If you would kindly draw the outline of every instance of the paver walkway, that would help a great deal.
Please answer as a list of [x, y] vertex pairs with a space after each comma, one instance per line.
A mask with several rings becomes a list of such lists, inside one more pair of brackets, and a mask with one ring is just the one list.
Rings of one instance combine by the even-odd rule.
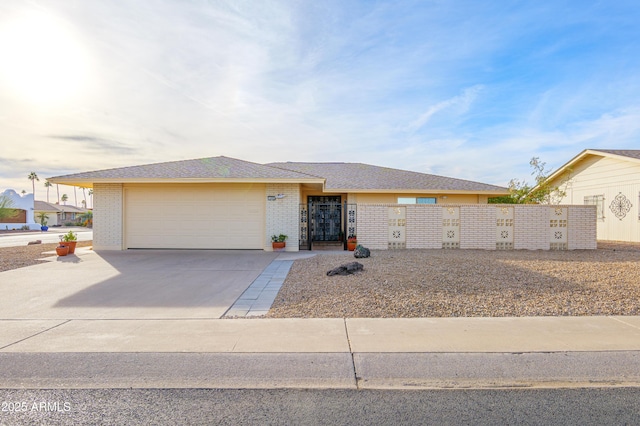
[[224, 317], [243, 317], [262, 316], [267, 314], [287, 276], [290, 269], [293, 264], [294, 260], [315, 256], [315, 254], [306, 252], [302, 253], [287, 253], [285, 252], [273, 261], [253, 282], [237, 300], [225, 314]]

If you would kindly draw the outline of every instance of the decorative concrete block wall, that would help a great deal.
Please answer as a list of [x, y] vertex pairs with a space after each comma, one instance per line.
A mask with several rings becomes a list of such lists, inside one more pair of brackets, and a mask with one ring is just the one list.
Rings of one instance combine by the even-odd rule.
[[475, 249], [496, 250], [496, 229], [497, 225], [496, 212], [497, 209], [494, 205], [493, 208], [485, 208], [485, 205], [471, 205], [460, 208], [460, 249]]
[[93, 227], [94, 233], [93, 246], [95, 250], [122, 250], [123, 238], [122, 232], [123, 230], [122, 222], [123, 218], [123, 191], [122, 184], [101, 184], [95, 183], [93, 189], [93, 201], [94, 205], [93, 214]]
[[442, 228], [442, 212], [438, 209], [426, 209], [419, 205], [406, 205], [406, 248], [422, 248], [437, 249], [442, 248], [443, 240], [441, 226]]
[[568, 229], [568, 250], [581, 249], [597, 249], [597, 226], [591, 224], [597, 224], [597, 212], [595, 208], [588, 208], [596, 206], [574, 206], [577, 207], [586, 207], [584, 208], [573, 208], [573, 205], [568, 211], [568, 222], [570, 225]]
[[357, 209], [357, 237], [358, 243], [371, 249], [388, 249], [389, 242], [388, 237], [388, 209], [397, 205], [375, 204], [358, 204]]
[[[267, 197], [266, 206], [266, 221], [265, 244], [265, 250], [272, 251], [271, 236], [274, 235], [284, 234], [288, 236], [286, 248], [286, 251], [298, 251], [299, 247], [298, 242], [300, 237], [299, 206], [301, 201], [299, 184], [279, 184], [271, 183], [266, 185], [266, 193]], [[276, 197], [275, 200], [269, 200], [269, 197]]]
[[516, 205], [514, 211], [514, 249], [545, 250], [550, 250], [550, 245], [549, 230], [550, 226], [549, 219], [549, 206], [537, 205]]
[[359, 204], [357, 208], [358, 238], [359, 243], [372, 249], [403, 248], [449, 248], [494, 250], [499, 249], [559, 250], [596, 249], [596, 206], [500, 205], [489, 204], [483, 205], [409, 205], [383, 204]]

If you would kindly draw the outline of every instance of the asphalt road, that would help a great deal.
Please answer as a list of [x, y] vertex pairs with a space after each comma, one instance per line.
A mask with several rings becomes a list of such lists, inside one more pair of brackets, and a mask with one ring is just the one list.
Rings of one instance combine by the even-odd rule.
[[77, 235], [78, 241], [91, 241], [93, 238], [93, 233], [92, 229], [84, 228], [72, 228], [66, 227], [54, 228], [50, 227], [48, 232], [34, 232], [14, 234], [12, 233], [4, 234], [0, 234], [0, 247], [11, 247], [27, 245], [27, 243], [31, 241], [40, 240], [44, 243], [55, 243], [60, 241], [60, 236], [70, 230], [74, 231]]
[[260, 424], [369, 425], [373, 424], [406, 425], [426, 424], [475, 425], [515, 424], [534, 425], [592, 425], [640, 424], [640, 388], [585, 388], [575, 389], [438, 390], [406, 391], [363, 390], [226, 390], [202, 389], [94, 390], [0, 390], [0, 425], [42, 424], [64, 425], [81, 424], [125, 424], [130, 425], [145, 424]]

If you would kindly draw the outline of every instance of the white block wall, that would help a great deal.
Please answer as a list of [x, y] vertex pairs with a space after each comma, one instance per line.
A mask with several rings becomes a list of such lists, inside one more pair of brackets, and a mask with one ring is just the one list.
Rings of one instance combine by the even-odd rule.
[[597, 249], [597, 226], [592, 226], [593, 223], [597, 223], [597, 214], [595, 206], [573, 206], [568, 211], [568, 246], [569, 250], [580, 249]]
[[371, 249], [388, 249], [388, 207], [397, 205], [377, 204], [357, 204], [357, 229], [356, 234], [358, 243]]
[[93, 227], [94, 235], [93, 246], [95, 250], [123, 250], [123, 191], [122, 184], [95, 184], [93, 188], [93, 200], [94, 204], [93, 217]]
[[266, 201], [266, 227], [265, 250], [272, 251], [271, 236], [274, 235], [284, 234], [288, 236], [286, 247], [286, 251], [299, 251], [300, 224], [299, 212], [301, 200], [299, 184], [266, 184], [266, 196], [277, 196], [279, 193], [285, 196], [272, 201]]
[[549, 217], [549, 210], [551, 207], [543, 205], [516, 205], [514, 212], [514, 249], [543, 250], [550, 250], [550, 245], [549, 230], [550, 226]]
[[486, 208], [485, 205], [470, 205], [466, 206], [460, 206], [460, 249], [481, 249], [492, 250], [496, 249], [496, 209], [495, 205], [491, 208]]
[[[503, 205], [488, 204], [484, 205], [406, 205], [406, 248], [442, 248], [442, 208], [460, 207], [460, 249], [477, 249], [496, 250], [496, 210]], [[513, 249], [550, 250], [550, 211], [553, 207], [546, 205], [504, 205], [514, 209]], [[358, 204], [357, 209], [357, 234], [359, 243], [371, 249], [387, 249], [389, 240], [388, 227], [388, 208], [399, 206], [396, 204]], [[561, 207], [568, 208], [568, 247], [570, 249], [596, 249], [596, 215], [595, 206], [571, 205]]]
[[440, 210], [436, 209], [425, 209], [418, 205], [406, 205], [406, 248], [423, 248], [438, 249], [442, 248], [442, 233], [441, 229], [442, 223], [442, 214]]

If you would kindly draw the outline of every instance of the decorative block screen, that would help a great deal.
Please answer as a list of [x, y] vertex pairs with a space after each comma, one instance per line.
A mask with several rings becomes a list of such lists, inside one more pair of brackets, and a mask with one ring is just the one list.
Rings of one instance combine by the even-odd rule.
[[442, 209], [442, 236], [443, 240], [442, 247], [444, 249], [456, 249], [460, 247], [460, 207], [446, 207]]
[[404, 249], [406, 246], [406, 207], [390, 207], [388, 210], [388, 249]]
[[513, 249], [514, 233], [514, 207], [498, 207], [496, 210], [496, 250], [506, 250]]

